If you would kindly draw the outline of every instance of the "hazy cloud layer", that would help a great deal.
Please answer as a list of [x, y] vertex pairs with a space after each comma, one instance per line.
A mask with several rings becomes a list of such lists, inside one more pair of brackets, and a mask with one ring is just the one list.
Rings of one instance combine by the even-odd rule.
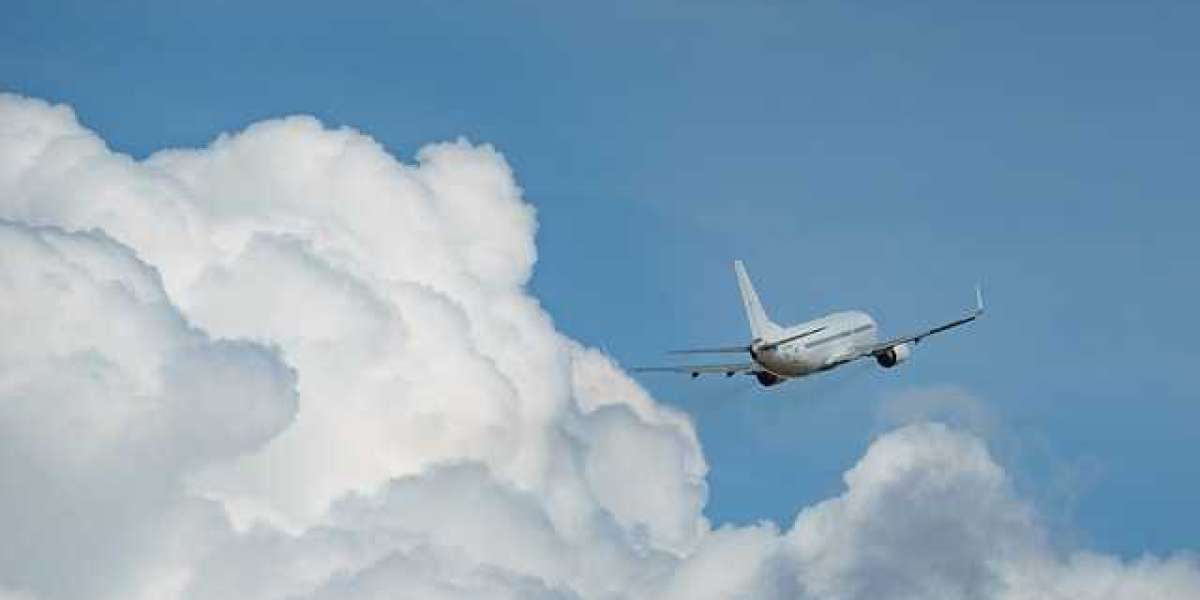
[[[713, 529], [704, 518], [706, 464], [690, 420], [655, 401], [600, 353], [564, 338], [525, 287], [535, 260], [535, 217], [502, 157], [492, 148], [459, 142], [426, 146], [413, 164], [400, 163], [369, 137], [349, 129], [329, 130], [308, 116], [261, 122], [200, 149], [164, 150], [140, 162], [112, 151], [67, 108], [10, 95], [0, 96], [0, 455], [0, 598], [729, 598], [1081, 598], [1200, 597], [1200, 562], [1192, 555], [1132, 560], [1062, 550], [1050, 543], [1034, 509], [1014, 495], [1007, 475], [975, 435], [920, 422], [882, 434], [847, 474], [844, 494], [804, 509], [787, 532], [765, 525]], [[887, 420], [904, 422], [947, 403], [916, 395]]]

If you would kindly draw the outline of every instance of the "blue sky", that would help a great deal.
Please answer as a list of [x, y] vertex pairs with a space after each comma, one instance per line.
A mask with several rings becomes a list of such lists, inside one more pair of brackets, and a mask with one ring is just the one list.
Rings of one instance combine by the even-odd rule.
[[203, 8], [144, 2], [15, 2], [0, 26], [0, 88], [68, 103], [114, 147], [140, 157], [162, 146], [195, 145], [261, 118], [304, 112], [369, 132], [402, 158], [428, 142], [460, 136], [494, 144], [506, 155], [539, 215], [539, 262], [532, 286], [563, 331], [589, 344], [604, 346], [625, 365], [662, 362], [658, 350], [682, 345], [739, 342], [747, 335], [729, 262], [744, 258], [774, 319], [794, 322], [844, 307], [866, 308], [893, 334], [955, 315], [969, 304], [974, 281], [985, 283], [990, 314], [976, 326], [923, 343], [911, 364], [887, 373], [867, 365], [762, 392], [747, 378], [691, 381], [645, 376], [649, 390], [695, 417], [712, 471], [708, 515], [717, 522], [791, 521], [797, 508], [838, 492], [841, 474], [881, 430], [880, 405], [900, 392], [932, 386], [952, 386], [976, 396], [992, 416], [987, 434], [1024, 493], [1034, 498], [1057, 532], [1101, 550], [1131, 555], [1197, 546], [1200, 498], [1200, 398], [1191, 371], [1196, 363], [1198, 273], [1196, 178], [1200, 139], [1198, 5], [1186, 2], [922, 2], [620, 2], [613, 6], [552, 3], [205, 3]]

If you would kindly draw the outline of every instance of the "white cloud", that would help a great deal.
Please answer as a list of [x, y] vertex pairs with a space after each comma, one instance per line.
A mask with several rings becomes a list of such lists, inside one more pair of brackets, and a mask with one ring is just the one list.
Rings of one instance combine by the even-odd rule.
[[202, 464], [253, 451], [286, 428], [295, 413], [294, 373], [269, 348], [246, 342], [214, 340], [190, 325], [164, 295], [155, 272], [122, 246], [99, 232], [67, 233], [57, 228], [0, 221], [0, 359], [0, 529], [7, 539], [0, 553], [0, 583], [55, 597], [81, 597], [93, 592], [119, 592], [150, 571], [168, 573], [178, 553], [172, 536], [193, 521], [211, 518], [211, 505], [182, 495], [181, 476]]
[[860, 462], [844, 476], [848, 491], [839, 497], [802, 510], [788, 535], [789, 551], [799, 568], [804, 587], [816, 597], [872, 598], [876, 597], [949, 598], [992, 597], [999, 588], [995, 567], [1013, 556], [1024, 557], [1041, 548], [1040, 530], [1031, 511], [1012, 496], [1007, 478], [977, 438], [953, 432], [939, 425], [913, 425], [887, 434], [874, 443]]
[[459, 142], [427, 146], [412, 165], [399, 163], [367, 136], [349, 129], [329, 130], [307, 116], [261, 122], [200, 149], [162, 151], [141, 162], [111, 151], [66, 108], [8, 94], [0, 98], [0, 305], [6, 330], [0, 344], [0, 529], [19, 542], [0, 548], [0, 591], [55, 598], [710, 597], [1189, 597], [1200, 593], [1197, 560], [1189, 555], [1124, 562], [1095, 554], [1057, 554], [1032, 509], [1013, 494], [1006, 475], [977, 437], [936, 426], [915, 424], [882, 435], [847, 475], [845, 494], [805, 509], [786, 533], [767, 525], [712, 529], [704, 517], [706, 463], [689, 419], [657, 403], [603, 355], [563, 337], [525, 287], [535, 259], [535, 218], [502, 157], [489, 147]]

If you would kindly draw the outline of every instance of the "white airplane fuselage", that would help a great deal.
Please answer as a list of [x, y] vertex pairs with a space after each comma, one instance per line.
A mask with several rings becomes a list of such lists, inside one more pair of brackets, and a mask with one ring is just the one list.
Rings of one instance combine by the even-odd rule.
[[767, 371], [781, 377], [791, 378], [800, 377], [824, 370], [837, 365], [833, 361], [834, 357], [843, 355], [853, 348], [873, 344], [877, 341], [877, 327], [875, 321], [866, 313], [859, 311], [846, 311], [832, 314], [782, 329], [773, 336], [778, 340], [812, 331], [816, 332], [772, 348], [751, 353], [754, 361]]

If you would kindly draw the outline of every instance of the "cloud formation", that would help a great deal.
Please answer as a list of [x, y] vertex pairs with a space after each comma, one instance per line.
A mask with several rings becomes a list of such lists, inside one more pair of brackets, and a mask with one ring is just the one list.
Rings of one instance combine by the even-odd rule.
[[409, 165], [398, 161], [367, 135], [300, 116], [262, 122], [199, 149], [167, 149], [140, 161], [112, 151], [66, 107], [6, 94], [0, 97], [0, 339], [0, 527], [11, 542], [0, 548], [0, 597], [39, 598], [795, 598], [1123, 598], [1200, 596], [1200, 563], [1191, 555], [1123, 560], [1057, 549], [978, 437], [937, 425], [914, 423], [881, 435], [847, 476], [844, 494], [800, 511], [793, 526], [712, 527], [703, 517], [707, 465], [687, 416], [657, 403], [602, 354], [564, 337], [525, 288], [535, 260], [535, 219], [502, 155], [464, 141], [426, 146]]

